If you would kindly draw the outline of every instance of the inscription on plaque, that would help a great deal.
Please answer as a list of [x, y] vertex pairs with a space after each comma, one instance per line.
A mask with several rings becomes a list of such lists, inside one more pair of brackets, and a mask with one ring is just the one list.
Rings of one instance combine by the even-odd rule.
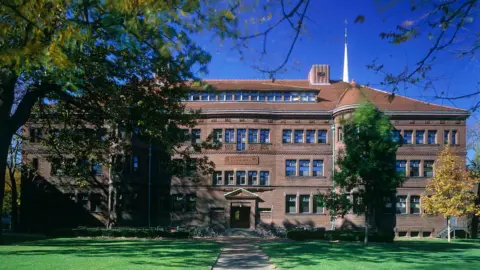
[[225, 164], [228, 165], [258, 165], [259, 163], [259, 157], [257, 156], [226, 156], [225, 159]]

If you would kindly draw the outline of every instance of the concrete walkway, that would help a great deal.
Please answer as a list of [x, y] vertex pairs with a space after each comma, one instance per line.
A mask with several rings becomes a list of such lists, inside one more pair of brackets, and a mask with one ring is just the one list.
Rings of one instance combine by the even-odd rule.
[[227, 269], [249, 269], [268, 270], [275, 269], [272, 263], [268, 259], [267, 255], [258, 247], [258, 243], [259, 243], [257, 239], [247, 239], [230, 239], [229, 241], [225, 241], [226, 245], [223, 249], [218, 258], [216, 263], [213, 267], [214, 270]]

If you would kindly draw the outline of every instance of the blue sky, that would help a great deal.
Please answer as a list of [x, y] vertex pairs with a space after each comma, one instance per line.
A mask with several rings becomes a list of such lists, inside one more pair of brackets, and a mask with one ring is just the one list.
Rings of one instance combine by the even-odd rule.
[[[389, 6], [388, 3], [401, 1], [364, 0], [360, 1], [349, 0], [345, 1], [321, 0], [312, 0], [307, 14], [312, 20], [306, 20], [307, 31], [297, 43], [294, 49], [286, 71], [276, 75], [280, 79], [306, 79], [311, 65], [316, 64], [330, 64], [332, 80], [342, 78], [344, 29], [344, 19], [348, 20], [349, 71], [350, 77], [362, 84], [369, 84], [375, 87], [390, 90], [379, 85], [383, 77], [367, 69], [366, 65], [374, 60], [385, 65], [388, 71], [402, 70], [407, 64], [411, 67], [427, 52], [431, 45], [431, 41], [424, 34], [419, 38], [401, 45], [390, 44], [378, 36], [381, 31], [393, 31], [397, 25], [408, 19], [415, 19], [418, 14], [412, 14], [408, 8], [408, 2]], [[243, 79], [253, 78], [260, 79], [269, 77], [256, 70], [251, 66], [272, 67], [278, 65], [285, 56], [293, 33], [285, 23], [268, 38], [267, 55], [260, 64], [258, 51], [262, 43], [261, 39], [250, 41], [248, 50], [244, 50], [245, 54], [244, 60], [240, 60], [240, 54], [231, 48], [227, 42], [221, 45], [217, 40], [211, 40], [207, 38], [198, 38], [200, 44], [212, 54], [212, 61], [209, 67], [209, 73], [203, 78], [211, 78], [222, 79], [228, 78]], [[438, 56], [438, 61], [434, 67], [435, 85], [437, 92], [443, 92], [447, 95], [456, 95], [473, 91], [480, 80], [480, 64], [477, 60], [461, 59], [449, 52]], [[469, 109], [479, 97], [472, 100], [459, 100], [452, 102], [432, 99], [434, 94], [432, 90], [426, 91], [421, 88], [410, 87], [406, 89], [401, 89], [400, 94], [430, 102]], [[360, 14], [366, 16], [363, 24], [353, 24], [354, 19]], [[469, 124], [480, 116], [478, 112], [470, 117]]]

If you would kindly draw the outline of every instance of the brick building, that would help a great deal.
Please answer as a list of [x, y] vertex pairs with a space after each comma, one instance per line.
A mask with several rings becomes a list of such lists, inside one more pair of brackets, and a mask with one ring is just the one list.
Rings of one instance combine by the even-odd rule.
[[[447, 225], [442, 217], [422, 217], [420, 196], [424, 189], [426, 180], [433, 175], [433, 164], [443, 145], [450, 143], [460, 156], [466, 156], [465, 121], [469, 114], [464, 110], [432, 104], [397, 95], [393, 100], [389, 100], [389, 93], [368, 87], [358, 87], [353, 82], [331, 81], [329, 65], [314, 65], [305, 80], [206, 80], [218, 91], [212, 92], [192, 89], [185, 101], [188, 109], [201, 109], [204, 116], [195, 128], [189, 130], [194, 141], [203, 141], [212, 133], [214, 139], [222, 143], [221, 149], [205, 151], [197, 156], [207, 156], [216, 164], [215, 173], [194, 178], [165, 177], [157, 151], [153, 149], [150, 221], [148, 217], [148, 146], [133, 139], [133, 152], [126, 172], [131, 180], [122, 195], [129, 202], [121, 214], [122, 222], [117, 225], [134, 226], [158, 225], [209, 226], [225, 228], [255, 228], [261, 224], [274, 224], [280, 226], [332, 227], [331, 220], [326, 210], [314, 203], [314, 195], [325, 191], [332, 185], [331, 176], [337, 153], [343, 147], [341, 119], [348, 117], [359, 104], [369, 100], [390, 117], [398, 132], [394, 135], [405, 140], [397, 155], [397, 170], [406, 172], [407, 180], [398, 190], [397, 202], [391, 205], [397, 235], [435, 235]], [[25, 132], [32, 139], [23, 146], [24, 163], [29, 163], [36, 167], [42, 181], [23, 184], [22, 222], [46, 228], [76, 226], [80, 225], [101, 226], [106, 222], [107, 184], [106, 168], [93, 164], [92, 169], [97, 180], [97, 184], [81, 187], [74, 185], [70, 178], [60, 175], [55, 165], [45, 159], [50, 154], [36, 140], [46, 132], [34, 123], [30, 123]], [[352, 214], [335, 221], [335, 228], [363, 226], [363, 217]]]
[[[328, 212], [314, 203], [314, 195], [327, 190], [332, 184], [331, 175], [338, 150], [343, 147], [341, 119], [347, 117], [360, 104], [368, 100], [389, 116], [397, 131], [394, 135], [404, 140], [404, 145], [398, 149], [396, 169], [406, 172], [407, 180], [397, 193], [397, 202], [391, 205], [392, 214], [396, 214], [393, 222], [398, 235], [424, 236], [435, 235], [447, 225], [443, 217], [422, 217], [420, 196], [424, 190], [427, 179], [433, 175], [433, 164], [443, 145], [450, 144], [460, 155], [465, 156], [465, 123], [468, 113], [464, 110], [432, 104], [397, 95], [392, 101], [388, 99], [389, 93], [368, 87], [358, 87], [351, 83], [329, 80], [329, 65], [315, 65], [311, 69], [307, 80], [289, 80], [273, 82], [269, 80], [211, 80], [206, 82], [219, 90], [215, 93], [192, 91], [186, 102], [188, 108], [201, 109], [204, 117], [194, 129], [189, 130], [195, 139], [201, 141], [211, 134], [223, 144], [221, 149], [203, 152], [216, 164], [216, 173], [212, 176], [205, 176], [198, 182], [173, 177], [171, 184], [172, 204], [172, 224], [185, 225], [205, 225], [255, 229], [259, 224], [274, 224], [280, 226], [291, 226], [332, 227]], [[335, 227], [362, 227], [365, 218], [351, 214], [335, 221]]]

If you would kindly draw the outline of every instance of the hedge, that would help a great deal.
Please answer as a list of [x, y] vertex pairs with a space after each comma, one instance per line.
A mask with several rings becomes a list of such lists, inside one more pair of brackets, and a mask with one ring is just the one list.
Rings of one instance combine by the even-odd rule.
[[287, 238], [297, 241], [314, 240], [321, 240], [325, 239], [325, 231], [324, 229], [312, 231], [303, 229], [297, 230], [299, 229], [293, 229], [295, 230], [291, 230], [287, 231]]
[[57, 237], [125, 237], [148, 238], [157, 238], [159, 237], [184, 239], [189, 238], [190, 234], [188, 231], [180, 231], [172, 232], [161, 229], [155, 228], [116, 228], [112, 229], [98, 228], [77, 228], [73, 229], [61, 229], [50, 233], [50, 236]]
[[[287, 232], [287, 237], [292, 240], [300, 241], [313, 240], [341, 241], [363, 241], [365, 234], [363, 231], [354, 231], [338, 230], [330, 231], [318, 230], [314, 231], [306, 230], [292, 230]], [[384, 242], [389, 243], [393, 242], [394, 238], [394, 231], [390, 232], [373, 232], [369, 233], [369, 242]]]

